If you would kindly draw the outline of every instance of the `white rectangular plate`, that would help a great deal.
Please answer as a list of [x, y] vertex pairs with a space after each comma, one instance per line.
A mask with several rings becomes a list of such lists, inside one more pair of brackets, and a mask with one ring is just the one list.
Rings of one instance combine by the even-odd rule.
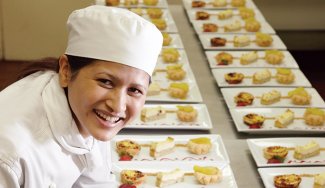
[[[258, 56], [259, 58], [254, 62], [250, 64], [244, 65], [240, 64], [240, 57], [244, 54], [251, 52], [252, 51], [205, 51], [206, 56], [207, 56], [210, 67], [211, 68], [275, 68], [279, 67], [290, 68], [299, 68], [298, 64], [289, 51], [282, 51], [284, 55], [284, 59], [282, 60], [281, 64], [275, 65], [270, 64], [266, 62], [264, 58], [265, 56], [265, 51], [257, 51]], [[228, 53], [233, 56], [233, 63], [228, 65], [218, 65], [216, 60], [215, 58], [220, 52], [224, 52]]]
[[[149, 6], [144, 4], [143, 1], [144, 0], [139, 0], [139, 4], [138, 5], [134, 5], [128, 6], [124, 5], [125, 0], [120, 0], [120, 4], [116, 7], [125, 8], [168, 8], [168, 5], [167, 0], [159, 0], [157, 4], [158, 5], [153, 6]], [[106, 5], [105, 0], [95, 0], [95, 4], [98, 5]]]
[[[294, 123], [290, 124], [285, 128], [278, 128], [274, 126], [275, 119], [266, 119], [264, 122], [262, 127], [258, 129], [250, 129], [243, 121], [243, 117], [249, 113], [253, 113], [261, 115], [267, 118], [274, 118], [279, 115], [285, 112], [288, 108], [235, 108], [233, 109], [229, 109], [234, 122], [238, 131], [243, 132], [254, 134], [260, 133], [267, 134], [276, 134], [274, 133], [283, 134], [325, 134], [325, 126], [310, 126], [306, 124], [303, 119], [294, 119]], [[306, 108], [290, 108], [294, 113], [295, 118], [302, 118]]]
[[280, 92], [282, 97], [288, 96], [288, 92], [293, 90], [296, 88], [267, 87], [269, 88], [220, 88], [228, 108], [236, 108], [237, 106], [234, 100], [235, 96], [236, 96], [241, 92], [246, 92], [250, 93], [254, 96], [254, 100], [252, 104], [253, 105], [245, 106], [240, 106], [237, 108], [252, 108], [265, 107], [263, 108], [272, 107], [270, 108], [277, 107], [286, 107], [290, 108], [299, 107], [314, 107], [325, 108], [325, 103], [324, 101], [315, 88], [305, 88], [305, 89], [311, 96], [311, 101], [309, 105], [296, 105], [292, 103], [291, 104], [291, 99], [285, 98], [281, 98], [279, 102], [273, 103], [275, 104], [265, 105], [261, 104], [261, 102], [260, 97], [261, 97], [263, 93], [265, 93], [269, 92], [273, 90], [276, 90]]
[[[219, 87], [266, 87], [264, 86], [271, 87], [300, 87], [298, 86], [305, 87], [312, 87], [311, 84], [300, 69], [291, 69], [293, 73], [295, 76], [295, 80], [290, 84], [281, 84], [277, 82], [275, 78], [271, 78], [271, 80], [265, 83], [261, 84], [255, 84], [252, 82], [252, 78], [244, 78], [242, 82], [238, 84], [230, 84], [225, 81], [224, 75], [228, 73], [235, 72], [243, 73], [245, 77], [246, 76], [253, 76], [254, 73], [258, 71], [263, 70], [262, 68], [249, 68], [245, 69], [239, 68], [230, 68], [228, 69], [212, 69], [212, 72], [214, 77], [217, 82]], [[271, 73], [272, 77], [276, 75], [276, 69], [268, 68], [268, 69]]]
[[[155, 68], [155, 71], [152, 77], [152, 81], [154, 82], [167, 81], [172, 81], [167, 76], [167, 72], [164, 70], [166, 70], [168, 65], [176, 65], [174, 64], [169, 64], [163, 63], [165, 64], [157, 64]], [[180, 64], [182, 65], [182, 69], [186, 72], [186, 74], [183, 80], [180, 81], [184, 82], [195, 83], [195, 78], [191, 68], [189, 64], [190, 63], [183, 63], [185, 64]]]
[[306, 166], [325, 165], [325, 151], [321, 151], [319, 155], [302, 160], [295, 159], [293, 156], [294, 151], [290, 149], [283, 163], [268, 164], [266, 159], [263, 156], [263, 149], [267, 147], [274, 146], [280, 146], [294, 148], [297, 146], [307, 145], [306, 144], [313, 140], [319, 144], [321, 148], [325, 148], [325, 138], [315, 137], [297, 137], [293, 138], [280, 138], [252, 139], [248, 139], [247, 142], [252, 155], [258, 167], [282, 166]]
[[[225, 20], [207, 21], [198, 21], [196, 20], [192, 22], [194, 29], [198, 35], [203, 34], [211, 34], [238, 33], [256, 33], [254, 32], [250, 32], [246, 31], [245, 26], [245, 21], [241, 19], [235, 19], [241, 22], [242, 27], [240, 30], [236, 31], [230, 31], [232, 32], [225, 31], [224, 26], [235, 22], [235, 20]], [[276, 33], [275, 31], [268, 22], [264, 21], [260, 21], [261, 27], [259, 32], [271, 34], [275, 34]], [[218, 30], [215, 32], [204, 32], [203, 29], [203, 24], [206, 23], [213, 23], [217, 25], [218, 26]]]
[[189, 63], [187, 55], [185, 50], [183, 49], [177, 49], [180, 55], [179, 59], [177, 59], [179, 60], [173, 63], [164, 62], [162, 56], [160, 52], [160, 54], [157, 61], [157, 66], [159, 66], [159, 64], [166, 64], [166, 65], [178, 63], [181, 64], [187, 64]]
[[[190, 21], [190, 22], [197, 21], [217, 21], [219, 20], [218, 15], [221, 11], [225, 11], [223, 10], [208, 10], [200, 9], [202, 10], [196, 9], [192, 9], [190, 10], [186, 10], [188, 17]], [[197, 20], [196, 17], [196, 12], [198, 12], [199, 11], [203, 11], [209, 14], [210, 14], [209, 19], [205, 20]], [[238, 10], [233, 10], [233, 16], [225, 20], [230, 21], [239, 20], [237, 19], [242, 19], [240, 15]], [[257, 9], [254, 10], [255, 14], [255, 19], [259, 21], [265, 21], [265, 19], [261, 12]]]
[[183, 104], [173, 104], [169, 105], [165, 104], [147, 104], [143, 107], [153, 107], [160, 106], [167, 110], [168, 111], [176, 111], [173, 113], [167, 113], [166, 118], [154, 121], [147, 122], [143, 122], [139, 116], [129, 125], [126, 126], [126, 128], [135, 129], [187, 129], [208, 130], [212, 128], [212, 125], [208, 110], [205, 104], [191, 104], [191, 107], [192, 106], [197, 110], [198, 114], [196, 121], [192, 122], [186, 122], [180, 121], [177, 117], [176, 110], [177, 112], [177, 105], [185, 105]]
[[[117, 181], [120, 182], [120, 172], [125, 169], [132, 169], [141, 171], [147, 173], [151, 173], [166, 172], [174, 170], [177, 168], [181, 170], [185, 171], [185, 173], [193, 173], [193, 169], [194, 165], [218, 167], [222, 172], [222, 178], [220, 182], [212, 184], [206, 185], [202, 185], [198, 183], [196, 179], [193, 175], [185, 176], [184, 181], [168, 186], [168, 188], [178, 188], [182, 187], [191, 188], [237, 188], [237, 185], [231, 168], [227, 163], [204, 162], [205, 163], [199, 162], [177, 163], [173, 163], [163, 162], [165, 163], [146, 164], [140, 163], [142, 164], [136, 163], [124, 164], [118, 163], [120, 164], [113, 164], [113, 169], [112, 167], [113, 172], [117, 178]], [[156, 188], [155, 184], [156, 182], [156, 176], [147, 176], [146, 180], [145, 180], [144, 184], [141, 184], [140, 188]]]
[[[266, 188], [275, 188], [274, 184], [273, 179], [276, 175], [291, 174], [298, 174], [296, 175], [305, 174], [315, 174], [324, 173], [325, 171], [325, 167], [289, 167], [285, 168], [259, 168], [258, 171]], [[302, 177], [302, 180], [299, 186], [299, 188], [313, 188], [314, 186], [314, 178], [312, 177]]]
[[[176, 163], [192, 161], [213, 162], [220, 162], [229, 163], [229, 158], [224, 145], [222, 139], [220, 135], [207, 134], [201, 135], [161, 135], [157, 136], [135, 135], [119, 135], [115, 136], [111, 142], [111, 155], [113, 163], [122, 163], [139, 162], [143, 163], [156, 162], [162, 163], [163, 162], [174, 162]], [[139, 144], [150, 144], [153, 142], [162, 141], [166, 140], [168, 136], [173, 137], [176, 144], [186, 144], [190, 139], [202, 137], [206, 137], [210, 138], [212, 145], [210, 152], [206, 154], [200, 155], [193, 154], [188, 151], [186, 147], [176, 147], [174, 151], [168, 155], [162, 156], [156, 159], [150, 156], [150, 147], [141, 147], [141, 151], [130, 161], [119, 161], [119, 157], [116, 151], [116, 142], [127, 139], [131, 139]]]
[[[198, 36], [202, 45], [205, 50], [261, 50], [270, 49], [287, 50], [287, 49], [285, 45], [278, 35], [271, 35], [273, 39], [273, 43], [270, 46], [266, 47], [262, 47], [258, 46], [255, 42], [253, 42], [255, 39], [255, 34], [206, 34], [202, 34]], [[233, 43], [234, 42], [226, 42], [226, 46], [215, 47], [211, 46], [210, 41], [210, 39], [216, 37], [220, 37], [225, 39], [228, 41], [233, 41], [235, 36], [239, 36], [242, 35], [248, 35], [251, 41], [249, 45], [244, 47], [235, 47]]]
[[172, 39], [171, 43], [167, 46], [163, 46], [163, 48], [175, 48], [184, 49], [184, 47], [183, 43], [179, 34], [175, 33], [169, 33], [169, 34]]
[[[233, 7], [230, 0], [227, 1], [227, 5], [225, 6], [216, 7], [211, 4], [212, 1], [208, 0], [199, 0], [206, 2], [206, 6], [202, 7], [192, 7], [192, 1], [194, 0], [182, 0], [183, 2], [184, 7], [188, 10], [193, 9], [236, 9], [239, 7]], [[246, 2], [245, 7], [254, 9], [258, 9], [252, 0], [246, 0]]]

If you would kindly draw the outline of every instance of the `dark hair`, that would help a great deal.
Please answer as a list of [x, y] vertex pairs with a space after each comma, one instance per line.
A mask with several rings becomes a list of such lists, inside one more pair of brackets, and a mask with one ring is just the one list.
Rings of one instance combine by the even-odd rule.
[[[34, 61], [30, 63], [21, 70], [17, 78], [17, 80], [21, 79], [29, 75], [39, 71], [52, 71], [59, 72], [59, 59], [55, 58], [45, 58], [40, 60]], [[70, 66], [72, 75], [72, 79], [78, 74], [79, 70], [88, 65], [94, 62], [96, 59], [89, 58], [76, 56], [66, 55]]]

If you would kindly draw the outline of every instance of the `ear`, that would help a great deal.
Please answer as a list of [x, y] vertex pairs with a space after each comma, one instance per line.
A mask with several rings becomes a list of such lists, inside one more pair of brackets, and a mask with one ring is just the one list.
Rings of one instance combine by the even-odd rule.
[[65, 87], [67, 87], [71, 78], [71, 72], [70, 67], [67, 56], [65, 55], [61, 55], [59, 59], [59, 78], [60, 86], [64, 88]]

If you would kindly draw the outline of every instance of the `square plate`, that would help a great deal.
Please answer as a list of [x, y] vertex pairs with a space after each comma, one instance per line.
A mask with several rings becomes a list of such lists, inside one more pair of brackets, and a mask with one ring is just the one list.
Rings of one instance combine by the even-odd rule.
[[[253, 51], [205, 51], [206, 56], [207, 56], [210, 67], [211, 68], [276, 68], [280, 67], [287, 68], [299, 68], [299, 67], [296, 61], [289, 51], [282, 51], [283, 55], [284, 53], [284, 58], [280, 64], [276, 65], [270, 64], [266, 62], [264, 58], [265, 56], [265, 51], [256, 51], [258, 58], [255, 62], [245, 65], [240, 64], [240, 59], [243, 54], [246, 54]], [[215, 57], [216, 56], [221, 52], [225, 52], [233, 56], [233, 63], [228, 65], [218, 65], [216, 60]]]
[[184, 47], [183, 43], [179, 34], [175, 33], [169, 33], [169, 34], [172, 39], [171, 43], [167, 46], [163, 46], [163, 48], [175, 48], [184, 49]]
[[[224, 145], [222, 139], [220, 135], [207, 134], [203, 135], [197, 134], [199, 135], [161, 135], [157, 136], [137, 135], [118, 135], [113, 138], [110, 142], [111, 154], [112, 159], [110, 160], [114, 163], [126, 163], [137, 162], [142, 163], [157, 162], [161, 163], [164, 162], [172, 162], [176, 163], [192, 161], [200, 162], [198, 161], [209, 162], [220, 162], [229, 163], [229, 158]], [[130, 161], [119, 161], [119, 157], [116, 151], [116, 142], [126, 139], [130, 139], [142, 145], [144, 144], [149, 145], [153, 142], [162, 141], [166, 140], [168, 136], [174, 138], [175, 144], [186, 144], [190, 139], [202, 137], [206, 137], [210, 138], [212, 145], [210, 152], [206, 154], [200, 155], [193, 154], [188, 151], [186, 147], [182, 146], [176, 147], [174, 151], [167, 155], [162, 156], [156, 159], [150, 156], [150, 147], [141, 147], [141, 151]]]
[[[311, 84], [300, 69], [291, 69], [291, 70], [295, 76], [295, 80], [290, 84], [281, 84], [277, 82], [275, 78], [271, 78], [271, 80], [262, 84], [255, 84], [252, 82], [252, 78], [251, 78], [255, 72], [263, 70], [262, 68], [249, 68], [245, 69], [239, 68], [230, 68], [228, 69], [212, 69], [212, 72], [215, 79], [216, 80], [219, 87], [300, 87], [312, 87]], [[242, 82], [238, 84], [230, 84], [225, 81], [224, 75], [232, 72], [236, 72], [241, 73], [250, 78], [244, 78]], [[271, 73], [272, 77], [276, 75], [276, 69], [274, 68], [268, 68], [268, 69]]]
[[163, 58], [162, 57], [162, 51], [160, 54], [157, 61], [157, 66], [161, 65], [159, 64], [172, 65], [177, 63], [180, 64], [189, 64], [188, 58], [186, 53], [185, 49], [177, 49], [177, 52], [178, 50], [180, 56], [178, 60], [178, 61], [170, 63], [168, 62], [164, 62]]
[[130, 124], [125, 127], [125, 128], [136, 129], [184, 129], [203, 130], [207, 130], [212, 129], [212, 123], [209, 114], [208, 110], [205, 104], [190, 104], [198, 111], [198, 115], [195, 122], [184, 122], [179, 120], [176, 113], [178, 105], [180, 105], [181, 106], [185, 104], [174, 104], [169, 105], [165, 104], [147, 104], [143, 107], [155, 107], [159, 106], [163, 107], [167, 111], [171, 111], [174, 113], [167, 113], [166, 118], [158, 120], [147, 122], [143, 122], [139, 116]]
[[[289, 108], [232, 108], [234, 109], [229, 109], [237, 129], [240, 132], [244, 132], [254, 134], [261, 134], [259, 133], [268, 134], [276, 134], [274, 133], [283, 134], [325, 134], [325, 126], [310, 126], [306, 124], [302, 118], [306, 108], [290, 108], [290, 110], [294, 112], [294, 117], [296, 118], [292, 124], [290, 124], [285, 128], [279, 128], [274, 126], [275, 117], [280, 115], [285, 112]], [[262, 127], [257, 129], [250, 129], [243, 121], [244, 116], [251, 113], [253, 113], [264, 116], [266, 118], [264, 122]]]
[[[295, 89], [295, 88], [272, 87], [264, 88], [258, 88], [254, 87], [256, 88], [220, 88], [228, 108], [257, 108], [261, 107], [265, 108], [270, 107], [270, 108], [279, 107], [297, 108], [297, 107], [301, 108], [310, 107], [314, 107], [325, 108], [325, 103], [324, 101], [315, 88], [305, 88], [305, 89], [310, 96], [311, 94], [311, 101], [309, 105], [296, 105], [291, 102], [291, 99], [287, 98], [289, 92]], [[276, 90], [280, 92], [282, 97], [279, 102], [273, 103], [275, 104], [265, 105], [261, 104], [261, 99], [260, 97], [265, 93], [272, 91], [272, 90]], [[254, 96], [254, 100], [252, 104], [253, 105], [243, 106], [237, 106], [237, 105], [234, 100], [235, 96], [236, 96], [241, 92], [246, 92], [250, 93]]]
[[252, 155], [258, 167], [282, 166], [310, 166], [325, 165], [325, 151], [321, 151], [319, 155], [301, 160], [296, 159], [293, 157], [294, 151], [290, 149], [283, 163], [278, 163], [268, 164], [266, 159], [263, 156], [263, 149], [270, 146], [280, 146], [292, 148], [299, 146], [305, 145], [313, 140], [319, 144], [321, 148], [325, 148], [325, 138], [309, 137], [295, 137], [294, 139], [290, 138], [281, 138], [259, 139], [248, 139], [247, 142]]
[[[155, 68], [154, 73], [152, 76], [152, 80], [153, 82], [168, 81], [174, 81], [170, 79], [169, 79], [166, 72], [168, 66], [176, 65], [177, 64], [158, 63]], [[186, 72], [186, 74], [183, 80], [179, 80], [183, 82], [195, 83], [195, 77], [189, 64], [190, 63], [184, 63], [180, 65], [182, 65], [182, 69]]]

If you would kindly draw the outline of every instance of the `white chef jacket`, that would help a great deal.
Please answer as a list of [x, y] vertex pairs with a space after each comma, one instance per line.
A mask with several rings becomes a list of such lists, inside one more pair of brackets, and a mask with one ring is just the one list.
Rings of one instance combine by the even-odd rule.
[[100, 142], [91, 137], [86, 139], [81, 136], [73, 119], [71, 113], [64, 91], [59, 84], [58, 74], [51, 71], [42, 71], [33, 74], [13, 84], [0, 92], [0, 188], [16, 188], [20, 187], [29, 188], [40, 188], [55, 187], [59, 188], [82, 187], [103, 187], [108, 188], [117, 186], [111, 171], [109, 142]]

